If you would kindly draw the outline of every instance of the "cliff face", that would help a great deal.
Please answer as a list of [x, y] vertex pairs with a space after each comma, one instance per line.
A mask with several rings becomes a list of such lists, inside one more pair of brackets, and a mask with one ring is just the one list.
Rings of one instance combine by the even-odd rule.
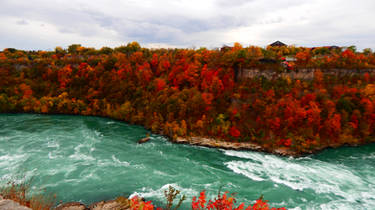
[[[180, 137], [206, 137], [212, 139], [219, 139], [225, 142], [249, 142], [260, 146], [265, 151], [274, 151], [285, 147], [297, 153], [315, 151], [325, 147], [333, 147], [344, 144], [355, 145], [374, 142], [375, 128], [375, 53], [356, 53], [350, 50], [326, 52], [321, 57], [316, 50], [296, 49], [263, 49], [254, 47], [244, 48], [237, 45], [230, 49], [222, 51], [215, 50], [165, 49], [154, 50], [150, 49], [127, 47], [110, 52], [97, 51], [82, 48], [82, 51], [62, 52], [26, 52], [6, 50], [0, 53], [0, 112], [27, 112], [53, 114], [72, 114], [104, 116], [144, 126], [153, 132], [169, 136], [173, 139]], [[295, 53], [295, 60], [282, 57]]]
[[371, 75], [375, 75], [375, 69], [359, 69], [361, 70], [355, 69], [295, 69], [297, 70], [279, 72], [274, 70], [269, 69], [263, 70], [253, 68], [251, 69], [243, 69], [238, 71], [237, 79], [239, 80], [247, 78], [253, 78], [262, 76], [269, 79], [280, 77], [284, 77], [282, 78], [288, 77], [291, 79], [312, 80], [314, 77], [316, 71], [320, 71], [324, 74], [333, 75], [340, 77], [347, 76], [362, 75], [366, 73]]

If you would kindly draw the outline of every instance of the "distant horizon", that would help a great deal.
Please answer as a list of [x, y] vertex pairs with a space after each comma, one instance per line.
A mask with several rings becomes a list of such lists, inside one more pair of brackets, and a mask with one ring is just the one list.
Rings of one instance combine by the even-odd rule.
[[141, 0], [137, 1], [131, 0], [124, 1], [112, 0], [103, 1], [99, 0], [78, 0], [74, 1], [50, 0], [1, 0], [0, 5], [0, 49], [13, 48], [24, 50], [52, 50], [57, 46], [66, 47], [73, 43], [78, 43], [84, 46], [98, 48], [105, 46], [112, 47], [120, 46], [129, 42], [136, 41], [146, 48], [197, 48], [204, 47], [211, 49], [238, 42], [243, 45], [266, 46], [274, 41], [279, 40], [289, 45], [311, 47], [335, 45], [340, 46], [356, 46], [359, 51], [368, 48], [375, 49], [375, 25], [371, 23], [375, 18], [375, 0], [332, 0], [328, 1], [318, 0], [303, 1], [295, 0], [234, 0], [229, 2], [222, 0], [181, 0], [177, 1], [169, 0]]
[[[12, 48], [17, 50], [30, 51], [54, 51], [57, 47], [61, 47], [61, 48], [66, 50], [69, 46], [74, 45], [79, 45], [85, 48], [93, 48], [96, 50], [100, 50], [101, 48], [108, 47], [112, 49], [114, 49], [118, 47], [125, 46], [132, 42], [127, 42], [129, 43], [124, 43], [119, 45], [113, 46], [104, 46], [98, 47], [86, 46], [82, 44], [78, 43], [73, 43], [69, 45], [65, 46], [55, 46], [54, 48], [42, 49], [23, 49], [11, 47], [6, 47], [0, 50], [1, 51]], [[146, 46], [139, 42], [136, 43], [139, 43], [142, 48], [153, 49], [196, 49], [205, 48], [209, 50], [212, 50], [219, 49], [226, 46], [232, 47], [235, 43], [239, 43], [240, 42], [233, 42], [229, 44], [224, 44], [220, 46], [213, 47], [197, 46], [186, 47], [172, 46], [163, 46], [159, 47], [154, 45], [150, 46]], [[307, 48], [324, 47], [337, 46], [341, 48], [356, 47], [357, 52], [361, 52], [365, 49], [369, 49], [374, 50], [374, 48], [366, 47], [362, 49], [357, 48], [357, 46], [353, 45], [343, 46], [335, 45], [313, 46], [300, 46], [293, 44], [289, 44], [285, 43], [288, 47], [292, 46], [296, 47]], [[270, 43], [264, 46], [255, 45], [251, 44], [245, 45], [241, 43], [240, 44], [245, 48], [248, 47], [252, 46], [256, 47], [265, 48], [274, 42], [270, 42]], [[275, 41], [279, 41], [281, 40], [277, 40]]]

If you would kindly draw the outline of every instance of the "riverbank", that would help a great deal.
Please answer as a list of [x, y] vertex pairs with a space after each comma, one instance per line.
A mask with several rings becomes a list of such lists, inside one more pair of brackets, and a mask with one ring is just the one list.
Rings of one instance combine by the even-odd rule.
[[319, 153], [327, 149], [334, 149], [347, 146], [352, 147], [356, 147], [372, 143], [354, 144], [333, 144], [326, 146], [315, 147], [314, 150], [311, 150], [300, 152], [295, 151], [287, 147], [282, 147], [274, 149], [266, 148], [254, 143], [244, 142], [229, 142], [215, 139], [211, 138], [201, 137], [179, 137], [175, 139], [168, 138], [171, 142], [179, 144], [187, 144], [191, 145], [207, 147], [212, 148], [216, 148], [228, 150], [252, 151], [263, 152], [281, 156], [297, 158]]
[[[316, 154], [323, 151], [327, 149], [334, 149], [347, 146], [354, 147], [375, 143], [375, 141], [365, 142], [357, 142], [335, 143], [331, 143], [328, 145], [323, 145], [315, 146], [308, 150], [300, 151], [293, 150], [293, 148], [289, 147], [282, 146], [278, 147], [265, 147], [261, 145], [255, 143], [249, 142], [239, 142], [227, 141], [211, 137], [189, 136], [173, 138], [167, 135], [162, 131], [157, 132], [153, 131], [149, 128], [144, 125], [140, 124], [135, 124], [125, 120], [121, 119], [117, 119], [109, 116], [101, 115], [86, 115], [71, 113], [72, 114], [60, 113], [49, 113], [27, 112], [13, 112], [10, 114], [30, 114], [51, 115], [74, 116], [82, 116], [99, 117], [107, 119], [115, 120], [119, 122], [132, 124], [136, 125], [141, 126], [150, 131], [150, 133], [163, 136], [169, 141], [173, 143], [179, 144], [183, 144], [213, 148], [229, 150], [252, 151], [262, 152], [276, 155], [286, 157], [292, 157], [296, 158]], [[143, 140], [146, 138], [142, 138], [138, 142]], [[142, 143], [147, 143], [149, 139], [148, 140]], [[7, 114], [5, 113], [0, 113], [1, 114]]]
[[[151, 203], [151, 201], [144, 201], [144, 199], [139, 197], [127, 198], [120, 196], [113, 200], [103, 201], [93, 203], [87, 206], [79, 202], [69, 202], [61, 204], [53, 208], [46, 208], [31, 206], [31, 207], [23, 205], [15, 201], [8, 199], [4, 199], [0, 194], [0, 210], [154, 210], [155, 208]], [[213, 201], [209, 200], [207, 206], [208, 210], [214, 207], [218, 209], [227, 209], [231, 208], [240, 209], [244, 208], [245, 204], [243, 203], [236, 208], [236, 202], [233, 197], [226, 197], [227, 192], [222, 195], [220, 193], [217, 198]], [[192, 204], [192, 209], [197, 210], [204, 209], [206, 204], [205, 195], [205, 191], [201, 191], [198, 202], [193, 199]], [[254, 204], [247, 207], [255, 210], [270, 209], [268, 203], [261, 196]], [[167, 202], [166, 209], [172, 209], [175, 196], [179, 194], [179, 191], [172, 191], [172, 193], [178, 193], [176, 194], [166, 194]], [[185, 197], [182, 197], [178, 204], [174, 207], [175, 210], [180, 208], [181, 203], [184, 201]], [[281, 208], [271, 208], [277, 210], [287, 210], [283, 207]], [[164, 208], [158, 207], [156, 209], [162, 210]]]
[[[131, 209], [131, 199], [120, 196], [120, 197], [117, 198], [113, 200], [103, 201], [96, 202], [89, 205], [86, 205], [79, 202], [69, 202], [61, 204], [54, 208], [54, 210], [113, 210], [117, 209], [126, 210]], [[139, 202], [143, 202], [142, 199], [138, 199]]]
[[[93, 203], [87, 206], [86, 205], [79, 202], [69, 202], [60, 204], [54, 208], [50, 208], [53, 210], [113, 210], [117, 209], [126, 210], [131, 209], [131, 200], [127, 198], [123, 197], [119, 197], [114, 200], [102, 201]], [[29, 207], [21, 204], [13, 200], [9, 199], [4, 199], [0, 194], [0, 210], [26, 210], [39, 209], [38, 207], [32, 208]], [[138, 202], [143, 202], [142, 199], [137, 199], [140, 201]]]
[[[190, 137], [194, 140], [176, 141], [229, 149], [244, 149], [260, 151], [286, 156], [297, 156], [314, 153], [325, 148], [375, 142], [375, 75], [371, 66], [352, 65], [368, 57], [368, 63], [373, 62], [373, 54], [354, 54], [350, 51], [330, 53], [341, 62], [320, 66], [326, 60], [318, 61], [319, 65], [308, 64], [304, 61], [296, 64], [296, 69], [304, 69], [309, 78], [285, 75], [274, 65], [266, 66], [253, 60], [255, 55], [249, 54], [242, 59], [243, 52], [250, 49], [238, 46], [231, 51], [215, 51], [182, 49], [177, 51], [171, 50], [156, 51], [142, 48], [136, 43], [137, 51], [131, 47], [127, 53], [115, 50], [110, 53], [97, 52], [93, 55], [83, 52], [50, 52], [43, 54], [13, 50], [4, 50], [1, 62], [3, 79], [0, 83], [0, 112], [23, 112], [53, 114], [57, 113], [93, 116], [104, 116], [143, 126], [155, 133], [165, 135], [173, 139]], [[249, 69], [264, 69], [259, 74], [237, 78], [239, 64], [247, 60], [241, 67], [245, 71]], [[224, 142], [210, 141], [194, 136], [199, 136], [222, 140]], [[344, 65], [342, 61], [347, 59], [347, 55], [353, 56], [351, 61]], [[241, 62], [230, 59], [236, 54], [241, 57]], [[280, 55], [271, 49], [265, 49], [271, 51], [267, 55]], [[267, 69], [273, 69], [268, 76], [263, 76]]]
[[21, 205], [19, 203], [9, 199], [4, 199], [0, 194], [0, 210], [31, 210], [31, 208]]
[[214, 148], [226, 149], [231, 150], [244, 150], [257, 151], [266, 152], [278, 155], [285, 156], [289, 156], [298, 157], [303, 155], [296, 152], [285, 147], [278, 148], [274, 150], [268, 150], [254, 143], [244, 142], [228, 142], [211, 138], [199, 137], [179, 137], [176, 139], [171, 139], [170, 141], [174, 143], [182, 144], [186, 144]]

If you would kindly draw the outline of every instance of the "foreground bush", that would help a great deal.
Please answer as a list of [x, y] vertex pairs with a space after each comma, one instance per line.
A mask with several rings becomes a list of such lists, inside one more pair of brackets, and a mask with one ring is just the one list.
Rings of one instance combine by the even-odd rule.
[[13, 200], [14, 201], [22, 205], [30, 208], [34, 210], [50, 210], [54, 206], [56, 201], [56, 197], [55, 195], [47, 194], [34, 194], [30, 195], [31, 180], [30, 182], [26, 182], [18, 184], [18, 183], [13, 182], [9, 182], [7, 186], [0, 188], [0, 195], [5, 199]]
[[[19, 184], [15, 184], [14, 182], [10, 182], [7, 186], [0, 189], [0, 194], [3, 198], [12, 200], [24, 206], [29, 207], [34, 210], [48, 210], [52, 209], [56, 203], [56, 196], [51, 194], [43, 195], [44, 194], [36, 195], [30, 195], [30, 182], [27, 182]], [[229, 196], [227, 191], [223, 195], [219, 192], [217, 197], [206, 202], [206, 198], [205, 191], [201, 191], [199, 198], [193, 197], [191, 205], [193, 210], [201, 210], [205, 209], [220, 210], [285, 210], [285, 208], [271, 208], [263, 198], [264, 197], [259, 198], [253, 205], [250, 205], [245, 208], [245, 204], [241, 203], [237, 207], [234, 195]], [[115, 200], [123, 209], [140, 210], [175, 210], [179, 209], [182, 203], [186, 198], [183, 194], [175, 206], [173, 202], [181, 192], [170, 186], [165, 192], [166, 203], [164, 207], [155, 207], [152, 203], [152, 201], [147, 201], [137, 196], [135, 196], [130, 199], [120, 196]]]
[[[227, 191], [222, 195], [219, 193], [217, 197], [212, 200], [206, 201], [205, 191], [201, 191], [199, 198], [194, 197], [192, 201], [191, 206], [193, 210], [202, 210], [206, 209], [219, 210], [286, 210], [286, 208], [274, 208], [269, 206], [266, 200], [261, 197], [253, 204], [247, 206], [243, 203], [236, 205], [236, 200], [233, 195], [229, 196]], [[136, 196], [131, 199], [131, 204], [130, 206], [132, 210], [152, 210], [156, 208], [149, 201], [145, 202], [141, 200]], [[168, 204], [172, 204], [168, 200], [168, 196], [167, 198], [167, 205], [164, 209], [165, 210], [178, 209], [180, 206], [181, 202], [174, 208], [171, 207], [173, 206]], [[161, 207], [158, 207], [157, 210], [164, 210]]]
[[219, 193], [217, 197], [213, 200], [209, 200], [206, 204], [206, 200], [205, 191], [201, 191], [199, 198], [194, 197], [192, 203], [192, 209], [195, 210], [211, 209], [220, 210], [287, 210], [284, 208], [273, 208], [269, 207], [268, 203], [262, 197], [257, 200], [253, 205], [249, 205], [247, 206], [243, 203], [242, 203], [237, 206], [236, 204], [236, 200], [233, 195], [231, 196], [227, 196], [228, 192], [226, 192], [222, 195]]

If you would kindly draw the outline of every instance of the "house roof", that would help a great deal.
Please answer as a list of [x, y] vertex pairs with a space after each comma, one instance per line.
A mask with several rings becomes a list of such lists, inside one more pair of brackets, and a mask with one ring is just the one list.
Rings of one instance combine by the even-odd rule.
[[277, 41], [269, 45], [273, 47], [278, 46], [288, 46], [280, 41]]
[[219, 51], [227, 51], [231, 49], [232, 49], [232, 47], [225, 45], [219, 49], [221, 50]]

